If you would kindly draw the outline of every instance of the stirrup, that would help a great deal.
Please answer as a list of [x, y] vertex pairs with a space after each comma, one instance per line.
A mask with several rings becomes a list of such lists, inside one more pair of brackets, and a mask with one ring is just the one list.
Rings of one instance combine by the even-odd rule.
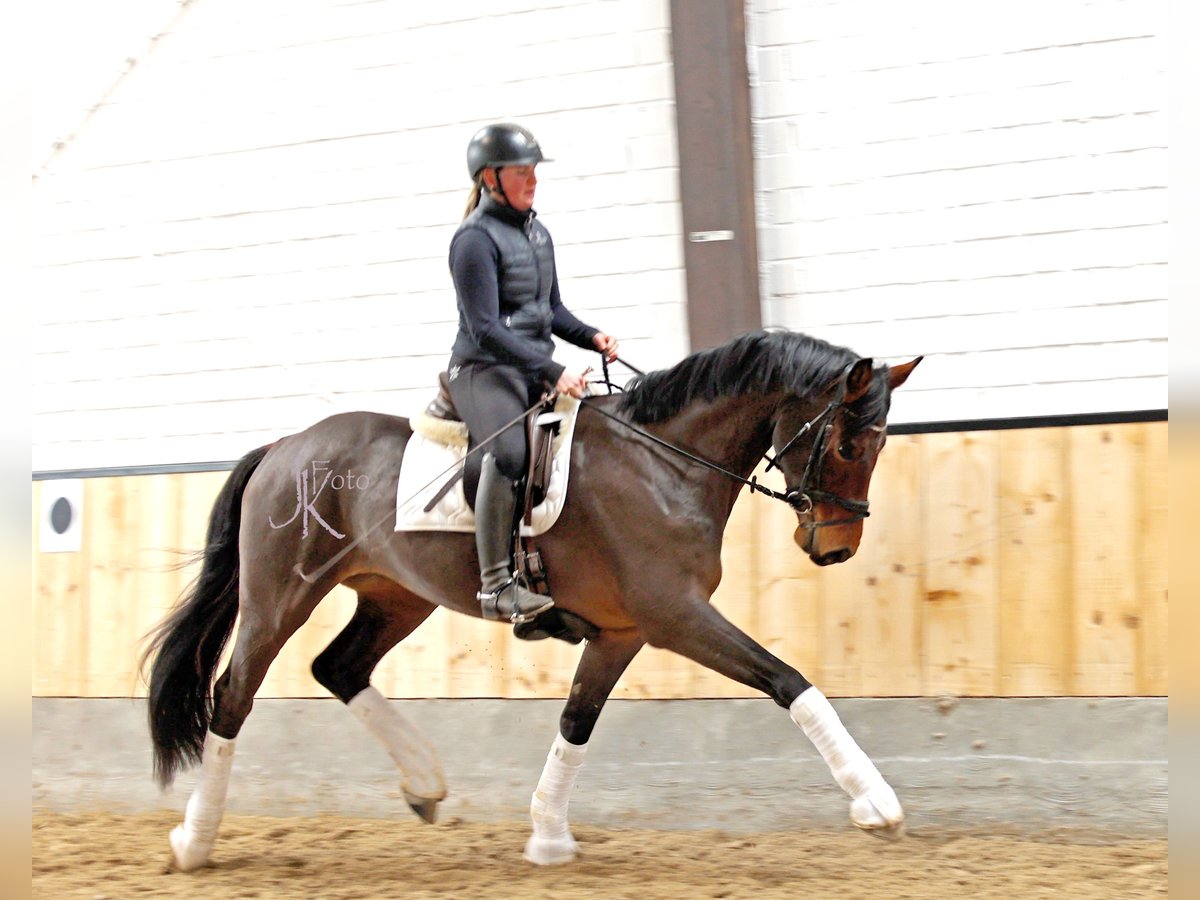
[[[484, 618], [491, 620], [506, 620], [515, 625], [531, 622], [537, 615], [549, 609], [554, 605], [552, 598], [547, 595], [535, 594], [522, 588], [514, 577], [509, 579], [491, 592], [479, 591], [476, 596], [481, 605], [481, 611]], [[523, 612], [515, 602], [520, 590], [543, 601], [540, 606]], [[506, 615], [501, 609], [501, 596], [512, 588], [514, 596], [512, 613]]]

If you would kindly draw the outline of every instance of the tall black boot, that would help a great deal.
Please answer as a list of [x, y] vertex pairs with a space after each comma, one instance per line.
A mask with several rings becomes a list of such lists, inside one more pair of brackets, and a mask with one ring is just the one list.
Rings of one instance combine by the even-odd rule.
[[501, 474], [492, 453], [483, 456], [475, 508], [476, 540], [481, 572], [481, 591], [477, 594], [484, 619], [507, 620], [515, 624], [526, 622], [554, 605], [551, 596], [533, 593], [516, 582], [511, 571], [511, 553], [515, 505], [515, 482]]

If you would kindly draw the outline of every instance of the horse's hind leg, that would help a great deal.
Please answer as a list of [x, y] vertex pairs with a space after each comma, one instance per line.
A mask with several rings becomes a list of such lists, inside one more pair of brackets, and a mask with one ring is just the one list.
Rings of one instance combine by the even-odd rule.
[[205, 739], [199, 777], [186, 806], [184, 822], [172, 829], [170, 841], [176, 865], [183, 871], [195, 870], [206, 862], [214, 844], [223, 815], [236, 738], [253, 705], [253, 699], [270, 665], [284, 645], [333, 586], [332, 580], [311, 585], [298, 578], [292, 578], [278, 595], [262, 586], [248, 589], [243, 580], [238, 632], [229, 664], [214, 686], [212, 721]]
[[604, 632], [586, 645], [577, 668], [569, 697], [560, 719], [560, 727], [531, 800], [532, 834], [526, 844], [523, 858], [538, 865], [549, 865], [569, 862], [575, 858], [578, 848], [569, 828], [568, 813], [569, 797], [585, 759], [587, 744], [595, 724], [612, 688], [644, 643], [638, 632]]
[[370, 675], [384, 655], [420, 625], [437, 608], [388, 580], [372, 577], [350, 585], [358, 590], [358, 607], [347, 626], [316, 659], [311, 667], [314, 677], [344, 703], [383, 744], [402, 774], [402, 788], [406, 801], [421, 818], [430, 823], [436, 820], [438, 803], [446, 796], [444, 777], [435, 750], [419, 729], [370, 683]]

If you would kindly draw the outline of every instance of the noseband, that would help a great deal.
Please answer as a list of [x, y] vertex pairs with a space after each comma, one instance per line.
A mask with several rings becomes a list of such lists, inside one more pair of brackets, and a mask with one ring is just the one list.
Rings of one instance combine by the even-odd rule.
[[816, 416], [803, 424], [793, 437], [772, 457], [767, 455], [767, 471], [779, 466], [779, 460], [797, 441], [824, 420], [814, 440], [799, 484], [776, 496], [786, 502], [799, 514], [811, 513], [816, 503], [832, 503], [847, 511], [851, 515], [840, 519], [808, 523], [800, 526], [810, 530], [821, 527], [849, 524], [869, 517], [869, 501], [845, 498], [820, 488], [828, 440], [833, 424], [833, 414], [844, 405], [841, 396], [833, 400]]

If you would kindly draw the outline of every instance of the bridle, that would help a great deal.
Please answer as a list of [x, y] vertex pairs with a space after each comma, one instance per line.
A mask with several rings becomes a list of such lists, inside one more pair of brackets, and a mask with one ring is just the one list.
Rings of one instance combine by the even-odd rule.
[[[839, 391], [839, 395], [814, 417], [803, 424], [792, 438], [772, 457], [767, 454], [767, 471], [779, 466], [779, 460], [797, 441], [825, 419], [813, 441], [803, 474], [799, 484], [783, 493], [782, 499], [800, 514], [810, 513], [817, 502], [835, 504], [850, 513], [844, 518], [816, 523], [802, 524], [804, 528], [811, 529], [852, 523], [869, 517], [869, 501], [846, 498], [825, 490], [821, 486], [829, 435], [833, 427], [834, 413], [843, 407], [844, 385]], [[871, 430], [882, 431], [883, 426], [869, 426]]]
[[[656, 444], [748, 487], [751, 493], [761, 493], [786, 503], [800, 515], [812, 513], [815, 503], [832, 503], [847, 511], [848, 516], [834, 520], [819, 522], [801, 523], [800, 527], [810, 530], [817, 528], [849, 524], [869, 517], [869, 501], [846, 498], [823, 489], [821, 485], [829, 434], [832, 429], [836, 412], [844, 406], [845, 380], [839, 384], [838, 394], [815, 416], [804, 423], [773, 457], [766, 453], [767, 471], [779, 465], [780, 458], [811, 430], [820, 424], [820, 430], [814, 439], [800, 484], [783, 491], [778, 491], [759, 483], [754, 475], [748, 479], [653, 435], [635, 425], [608, 412], [584, 399], [581, 404], [622, 425]], [[604, 382], [612, 388], [605, 365]], [[874, 425], [871, 430], [882, 431], [884, 426]]]

